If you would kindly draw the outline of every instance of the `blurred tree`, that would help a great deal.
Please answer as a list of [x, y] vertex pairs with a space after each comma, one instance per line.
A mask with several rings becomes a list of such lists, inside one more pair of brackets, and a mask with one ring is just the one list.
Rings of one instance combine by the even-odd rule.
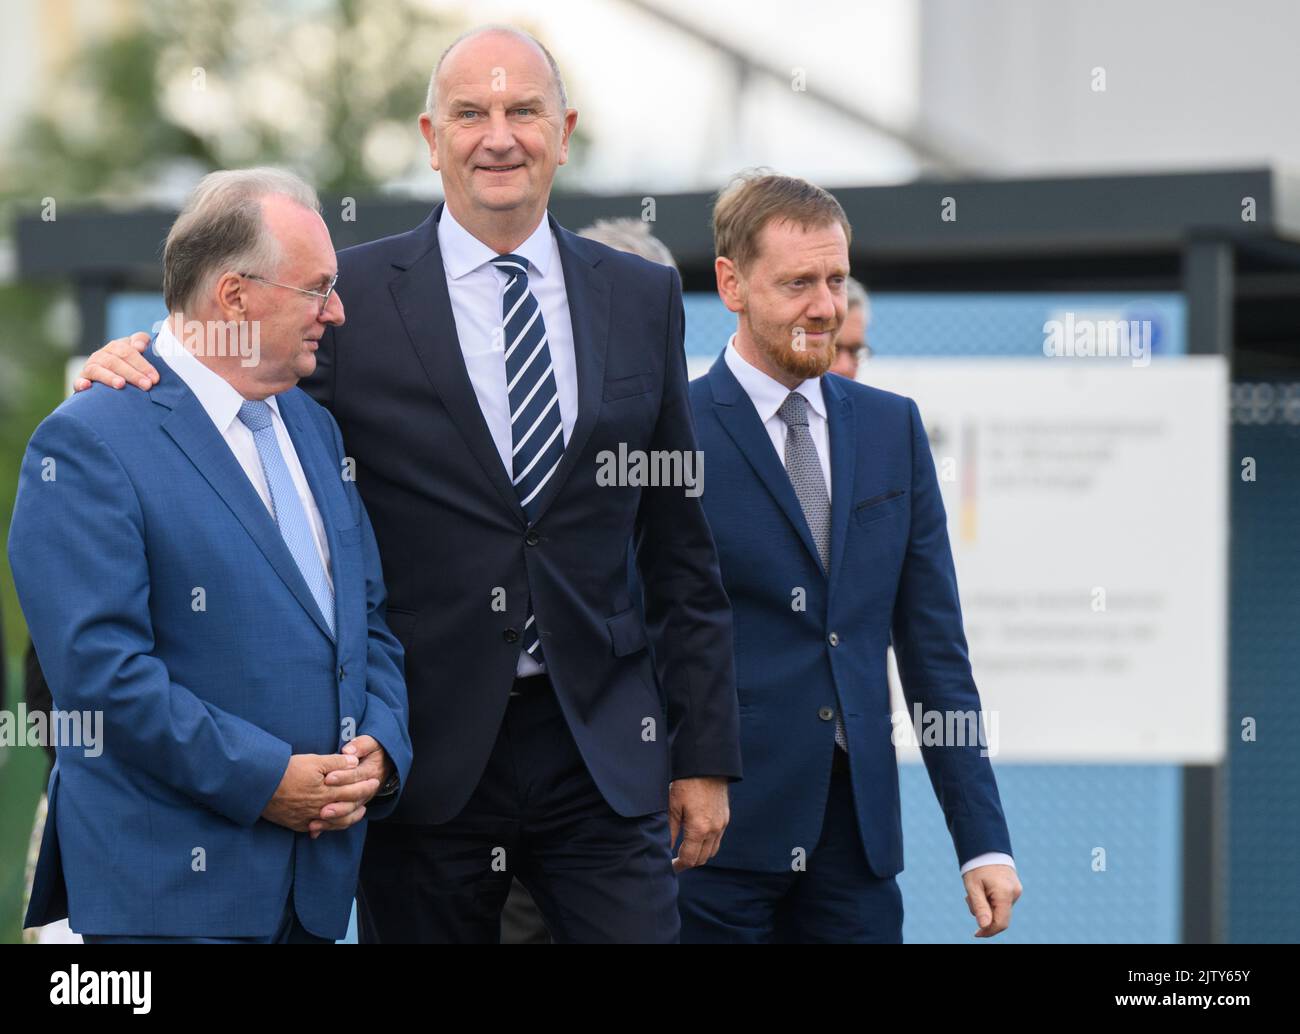
[[462, 27], [410, 0], [378, 4], [341, 0], [273, 4], [259, 0], [150, 0], [130, 27], [75, 54], [7, 153], [6, 193], [38, 187], [43, 193], [83, 200], [154, 199], [160, 189], [171, 201], [195, 176], [212, 169], [270, 162], [293, 168], [327, 194], [368, 193], [420, 167], [422, 142], [414, 126], [433, 61]]
[[[382, 4], [345, 0], [307, 0], [275, 4], [260, 0], [147, 0], [131, 27], [74, 55], [7, 152], [0, 198], [31, 200], [33, 191], [73, 200], [178, 202], [199, 175], [209, 170], [266, 163], [287, 166], [311, 181], [323, 195], [362, 195], [386, 189], [405, 189], [426, 195], [434, 182], [415, 120], [422, 108], [429, 74], [439, 54], [467, 25], [430, 10], [418, 0], [387, 0]], [[579, 135], [572, 160], [579, 162], [584, 142]]]

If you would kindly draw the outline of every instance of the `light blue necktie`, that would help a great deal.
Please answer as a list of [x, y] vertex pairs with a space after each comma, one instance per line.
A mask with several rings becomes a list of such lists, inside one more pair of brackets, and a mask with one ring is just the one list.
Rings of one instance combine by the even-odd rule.
[[238, 417], [252, 432], [273, 502], [273, 515], [280, 532], [332, 634], [336, 631], [334, 597], [312, 533], [308, 518], [280, 449], [272, 423], [274, 414], [266, 401], [243, 401]]
[[[503, 293], [503, 321], [506, 373], [513, 448], [512, 477], [524, 514], [531, 523], [535, 519], [545, 487], [557, 468], [564, 453], [563, 427], [558, 404], [558, 394], [544, 322], [538, 302], [528, 287], [527, 259], [510, 253], [494, 257], [491, 263], [511, 277]], [[536, 661], [543, 661], [531, 598], [522, 638], [523, 647]]]

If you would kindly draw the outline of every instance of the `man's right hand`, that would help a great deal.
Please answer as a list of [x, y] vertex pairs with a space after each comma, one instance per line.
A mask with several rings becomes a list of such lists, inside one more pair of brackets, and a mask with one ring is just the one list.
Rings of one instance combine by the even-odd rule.
[[324, 777], [334, 770], [355, 768], [360, 762], [354, 754], [319, 755], [292, 755], [277, 790], [262, 812], [262, 818], [298, 832], [307, 832], [311, 823], [319, 818], [321, 811], [328, 803], [341, 802], [348, 807], [347, 813], [336, 817], [328, 824], [328, 829], [344, 829], [360, 820], [365, 814], [364, 805], [356, 803], [368, 800], [378, 791], [380, 781], [373, 779], [340, 785], [327, 785]]
[[138, 332], [127, 338], [114, 339], [90, 356], [73, 386], [75, 391], [87, 390], [93, 382], [99, 382], [116, 389], [124, 387], [128, 381], [145, 390], [149, 390], [159, 379], [158, 371], [143, 357], [151, 339], [149, 334]]

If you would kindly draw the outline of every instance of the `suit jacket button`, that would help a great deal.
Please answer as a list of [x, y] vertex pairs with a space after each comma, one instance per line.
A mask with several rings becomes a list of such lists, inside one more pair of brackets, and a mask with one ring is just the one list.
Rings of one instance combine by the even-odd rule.
[[535, 530], [530, 529], [525, 536], [525, 541], [528, 546], [536, 546], [540, 541], [540, 537]]
[[840, 640], [837, 633], [831, 632], [828, 636], [828, 642], [833, 647], [838, 646]]
[[834, 712], [832, 708], [823, 706], [818, 710], [818, 717], [824, 721], [830, 721], [834, 716]]
[[341, 682], [345, 677], [345, 670], [343, 666], [340, 666], [338, 670], [338, 678]]
[[510, 643], [514, 643], [518, 641], [519, 637], [518, 631], [513, 628], [508, 628], [503, 631], [503, 636], [506, 642]]

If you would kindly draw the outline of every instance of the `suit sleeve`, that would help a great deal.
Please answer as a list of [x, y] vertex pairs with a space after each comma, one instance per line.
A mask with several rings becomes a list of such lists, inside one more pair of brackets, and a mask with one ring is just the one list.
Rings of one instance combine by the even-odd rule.
[[[672, 779], [706, 776], [741, 778], [739, 726], [730, 603], [723, 588], [716, 548], [698, 492], [691, 496], [683, 486], [643, 488], [635, 525], [634, 542], [637, 567], [643, 589], [646, 624], [660, 681], [667, 697]], [[680, 283], [676, 270], [668, 270], [668, 327], [663, 398], [650, 449], [698, 455], [699, 448], [688, 394], [684, 345], [684, 317]], [[702, 463], [699, 485], [705, 484]]]
[[[907, 399], [912, 460], [911, 526], [893, 615], [892, 638], [908, 708], [920, 705], [923, 711], [938, 711], [946, 715], [973, 712], [983, 720], [980, 701], [969, 662], [945, 513], [928, 438], [914, 400]], [[922, 757], [954, 843], [960, 864], [988, 852], [1011, 853], [1010, 841], [991, 764], [978, 742], [961, 745], [922, 744]]]
[[150, 582], [142, 515], [132, 482], [109, 447], [83, 421], [58, 410], [37, 429], [24, 457], [9, 541], [9, 557], [19, 598], [42, 666], [58, 709], [101, 713], [104, 741], [116, 756], [240, 825], [254, 825], [278, 786], [292, 754], [289, 743], [202, 700], [183, 685], [171, 680], [165, 664], [152, 653], [155, 643], [150, 610]]
[[[382, 819], [395, 807], [409, 772], [413, 754], [408, 727], [408, 704], [403, 649], [386, 624], [386, 592], [377, 542], [363, 502], [354, 482], [346, 482], [345, 486], [361, 527], [361, 547], [365, 573], [368, 634], [367, 649], [367, 681], [365, 710], [357, 727], [358, 735], [369, 735], [378, 741], [394, 764], [399, 780], [398, 792], [373, 798], [367, 806], [367, 818]], [[326, 413], [333, 437], [336, 459], [341, 463], [345, 453], [341, 434], [334, 419]]]

